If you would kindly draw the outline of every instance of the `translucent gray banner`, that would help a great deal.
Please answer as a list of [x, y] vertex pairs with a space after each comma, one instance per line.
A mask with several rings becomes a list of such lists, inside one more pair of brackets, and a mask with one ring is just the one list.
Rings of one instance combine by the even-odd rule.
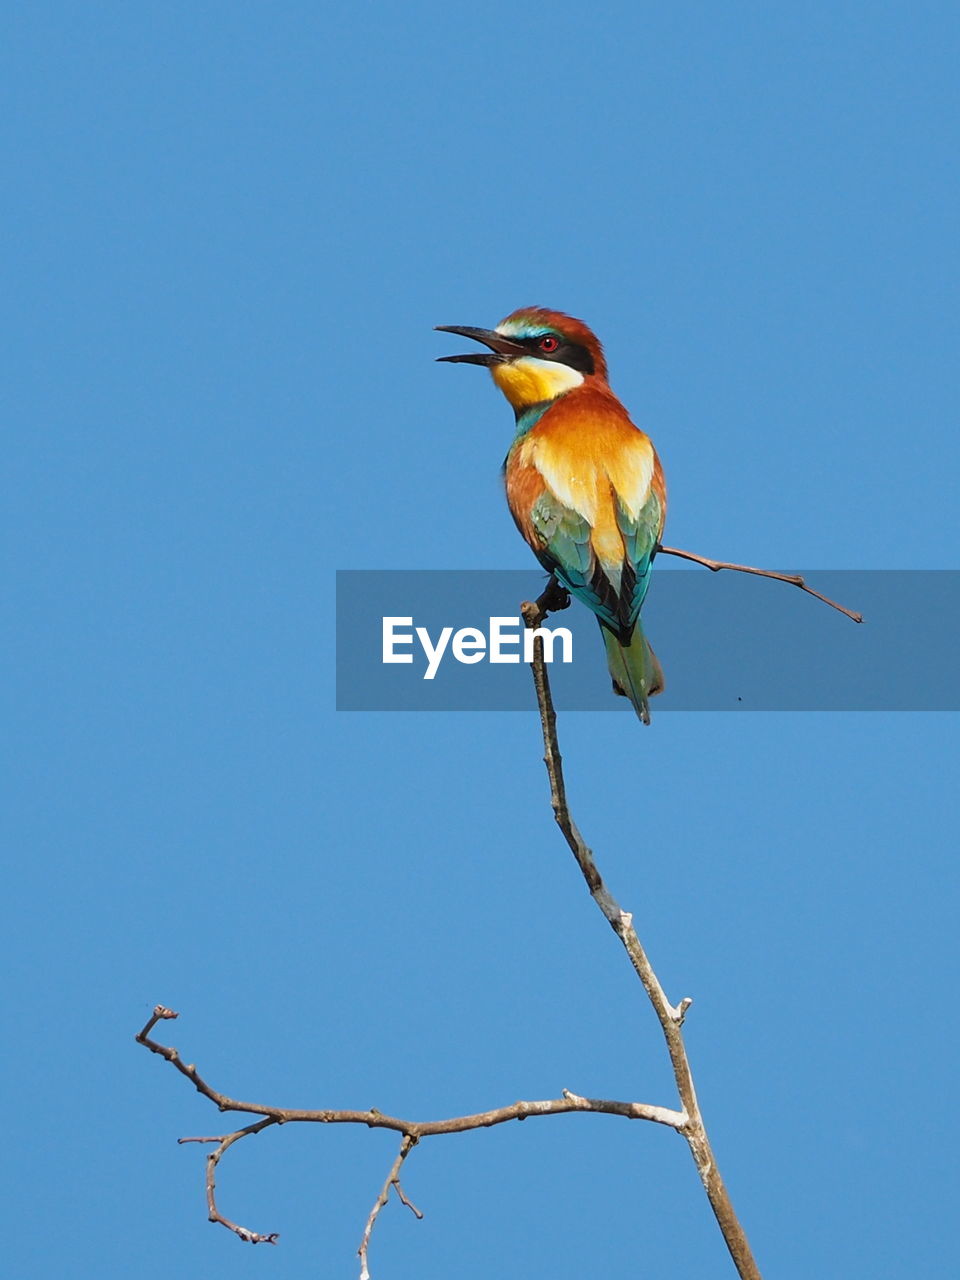
[[[772, 711], [960, 710], [960, 571], [802, 571], [809, 585], [865, 616], [862, 626], [788, 584], [736, 573], [662, 568], [658, 562], [643, 613], [645, 630], [666, 672], [666, 691], [652, 702], [653, 715], [674, 710]], [[532, 683], [524, 662], [520, 603], [541, 593], [547, 578], [536, 571], [337, 571], [337, 709], [347, 711], [472, 710], [526, 710], [534, 705]], [[556, 635], [550, 672], [555, 701], [559, 709], [631, 711], [628, 702], [612, 694], [597, 622], [585, 607], [576, 602], [544, 623]]]

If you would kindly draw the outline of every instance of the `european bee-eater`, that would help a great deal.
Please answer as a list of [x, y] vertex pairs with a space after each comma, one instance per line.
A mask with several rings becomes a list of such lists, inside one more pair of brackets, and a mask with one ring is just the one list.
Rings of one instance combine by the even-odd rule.
[[541, 308], [521, 308], [491, 330], [467, 326], [437, 326], [440, 330], [476, 339], [490, 350], [440, 359], [485, 366], [516, 412], [516, 436], [503, 465], [508, 503], [519, 530], [544, 567], [597, 615], [605, 642], [608, 664], [615, 691], [629, 698], [642, 721], [649, 724], [648, 698], [663, 689], [662, 670], [644, 635], [639, 618], [665, 519], [666, 501], [664, 474], [651, 440], [633, 422], [608, 385], [606, 363], [600, 342], [584, 323], [562, 313]]

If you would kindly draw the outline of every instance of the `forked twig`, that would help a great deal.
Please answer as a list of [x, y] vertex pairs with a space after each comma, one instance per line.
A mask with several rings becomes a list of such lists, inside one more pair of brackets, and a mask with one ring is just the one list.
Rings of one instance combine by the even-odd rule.
[[[268, 1117], [246, 1127], [224, 1136], [215, 1150], [207, 1156], [206, 1177], [206, 1192], [209, 1221], [221, 1224], [234, 1233], [243, 1241], [254, 1244], [260, 1243], [277, 1244], [279, 1239], [279, 1233], [260, 1234], [235, 1223], [220, 1213], [216, 1205], [215, 1190], [215, 1173], [217, 1165], [225, 1152], [237, 1141], [278, 1123], [275, 1117]], [[181, 1142], [190, 1140], [181, 1138]]]
[[234, 1143], [273, 1125], [293, 1122], [327, 1124], [355, 1124], [402, 1133], [401, 1151], [368, 1218], [360, 1251], [362, 1276], [367, 1280], [367, 1250], [373, 1226], [393, 1186], [400, 1201], [420, 1219], [423, 1213], [410, 1201], [399, 1182], [399, 1169], [411, 1149], [422, 1139], [484, 1128], [535, 1117], [588, 1112], [656, 1123], [682, 1132], [687, 1116], [679, 1110], [644, 1103], [582, 1097], [565, 1089], [556, 1099], [521, 1101], [487, 1111], [431, 1121], [414, 1121], [387, 1115], [377, 1110], [312, 1110], [285, 1108], [236, 1100], [216, 1090], [200, 1074], [194, 1064], [184, 1063], [177, 1049], [153, 1039], [151, 1034], [158, 1021], [177, 1019], [178, 1013], [159, 1004], [135, 1039], [139, 1043], [168, 1062], [223, 1112], [249, 1113], [262, 1117], [248, 1126], [225, 1135], [185, 1137], [178, 1140], [183, 1144], [218, 1144], [207, 1157], [206, 1195], [209, 1219], [228, 1228], [245, 1242], [277, 1244], [278, 1233], [262, 1234], [236, 1224], [222, 1214], [216, 1204], [215, 1170], [221, 1158]]
[[381, 1210], [387, 1203], [391, 1187], [395, 1188], [401, 1201], [412, 1210], [417, 1218], [422, 1219], [423, 1214], [411, 1204], [402, 1191], [399, 1180], [400, 1169], [409, 1152], [418, 1140], [406, 1134], [401, 1143], [399, 1152], [371, 1210], [366, 1223], [358, 1253], [361, 1263], [360, 1280], [371, 1280], [368, 1265], [368, 1252], [370, 1239], [375, 1222]]
[[[225, 1153], [234, 1143], [280, 1122], [276, 1116], [267, 1116], [257, 1122], [225, 1135], [178, 1138], [178, 1144], [217, 1144], [216, 1149], [207, 1155], [205, 1186], [209, 1221], [220, 1224], [238, 1236], [242, 1241], [254, 1244], [261, 1243], [278, 1244], [279, 1233], [259, 1233], [234, 1222], [220, 1213], [216, 1201], [216, 1168]], [[137, 1042], [182, 1067], [177, 1051], [151, 1039], [149, 1034], [158, 1021], [175, 1019], [180, 1015], [168, 1007], [157, 1005], [148, 1021], [136, 1037]], [[194, 1071], [192, 1067], [183, 1072]]]

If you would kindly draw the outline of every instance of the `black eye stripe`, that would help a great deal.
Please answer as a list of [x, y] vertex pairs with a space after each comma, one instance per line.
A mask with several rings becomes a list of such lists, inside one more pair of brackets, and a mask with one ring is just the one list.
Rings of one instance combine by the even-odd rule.
[[[564, 364], [586, 375], [592, 375], [595, 371], [593, 358], [587, 348], [568, 341], [558, 334], [546, 335], [541, 334], [534, 337], [516, 339], [520, 344], [530, 349], [531, 353], [541, 359], [549, 360]], [[544, 336], [555, 336], [559, 345], [553, 351], [547, 352], [541, 349], [538, 344]]]

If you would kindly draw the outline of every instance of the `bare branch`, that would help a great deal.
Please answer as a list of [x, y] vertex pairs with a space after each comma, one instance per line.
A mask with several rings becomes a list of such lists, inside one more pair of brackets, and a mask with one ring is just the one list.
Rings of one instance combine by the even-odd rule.
[[405, 1135], [401, 1143], [400, 1150], [373, 1206], [367, 1220], [358, 1252], [361, 1261], [360, 1280], [370, 1280], [370, 1273], [368, 1267], [368, 1248], [374, 1224], [382, 1208], [387, 1204], [390, 1188], [394, 1187], [402, 1202], [410, 1207], [419, 1219], [424, 1216], [411, 1205], [400, 1188], [399, 1173], [402, 1164], [418, 1139]]
[[[314, 1110], [286, 1108], [237, 1100], [215, 1090], [200, 1077], [194, 1065], [183, 1065], [177, 1050], [147, 1039], [145, 1034], [151, 1024], [134, 1038], [162, 1057], [194, 1083], [198, 1090], [217, 1104], [220, 1110], [256, 1114], [264, 1118], [261, 1123], [225, 1136], [183, 1137], [179, 1143], [228, 1143], [273, 1123], [355, 1124], [398, 1132], [415, 1140], [491, 1127], [516, 1120], [585, 1111], [657, 1123], [680, 1131], [687, 1117], [680, 1111], [648, 1103], [578, 1097], [565, 1090], [561, 1098], [542, 1100], [522, 1100], [487, 1111], [437, 1120], [414, 1121], [388, 1115], [377, 1110], [318, 1109]], [[179, 1016], [168, 1011], [167, 1016]]]
[[217, 1207], [215, 1195], [215, 1173], [218, 1163], [229, 1147], [241, 1139], [259, 1132], [268, 1127], [278, 1123], [274, 1117], [269, 1117], [223, 1137], [216, 1149], [207, 1156], [206, 1179], [206, 1191], [209, 1221], [219, 1223], [237, 1235], [242, 1241], [254, 1244], [263, 1243], [274, 1245], [278, 1243], [279, 1233], [262, 1234], [236, 1224], [220, 1213]]
[[[761, 1280], [761, 1276], [718, 1169], [700, 1111], [681, 1028], [692, 1001], [687, 996], [676, 1007], [668, 1000], [633, 926], [631, 913], [622, 910], [602, 879], [592, 852], [582, 837], [569, 811], [556, 726], [556, 715], [551, 696], [541, 637], [535, 637], [532, 670], [540, 714], [544, 751], [554, 817], [578, 865], [594, 901], [619, 938], [661, 1024], [685, 1118], [679, 1129], [687, 1142], [728, 1249], [742, 1280]], [[526, 602], [520, 607], [527, 627], [537, 628], [546, 614], [543, 602], [550, 598], [550, 585], [536, 603]]]
[[[368, 1251], [373, 1228], [393, 1186], [400, 1201], [420, 1219], [423, 1213], [405, 1195], [399, 1180], [400, 1169], [413, 1146], [424, 1138], [468, 1131], [526, 1118], [577, 1112], [608, 1114], [660, 1124], [679, 1131], [687, 1141], [721, 1231], [742, 1280], [762, 1280], [716, 1165], [699, 1108], [681, 1029], [692, 999], [686, 997], [675, 1007], [667, 998], [634, 929], [631, 914], [622, 910], [604, 883], [593, 856], [569, 813], [555, 718], [541, 639], [535, 636], [532, 669], [540, 713], [544, 749], [554, 815], [596, 903], [620, 939], [658, 1017], [672, 1064], [682, 1110], [642, 1103], [588, 1098], [564, 1089], [561, 1098], [518, 1102], [483, 1112], [431, 1121], [411, 1121], [370, 1110], [294, 1109], [237, 1100], [211, 1087], [192, 1063], [185, 1063], [177, 1050], [150, 1037], [158, 1021], [177, 1019], [178, 1013], [160, 1004], [135, 1039], [151, 1052], [161, 1056], [222, 1111], [259, 1115], [260, 1120], [226, 1135], [180, 1138], [180, 1143], [217, 1144], [207, 1157], [206, 1190], [209, 1219], [227, 1228], [245, 1242], [277, 1244], [278, 1233], [261, 1234], [232, 1222], [217, 1209], [215, 1175], [218, 1162], [234, 1143], [273, 1125], [294, 1122], [329, 1124], [346, 1123], [396, 1131], [403, 1135], [399, 1152], [368, 1216], [358, 1254], [361, 1261], [361, 1280], [369, 1280]], [[712, 570], [729, 569], [778, 579], [797, 586], [860, 623], [863, 618], [808, 587], [801, 577], [711, 560], [672, 548], [660, 547], [661, 552], [697, 562]], [[549, 613], [564, 609], [571, 603], [568, 591], [552, 577], [538, 601], [521, 606], [527, 627], [536, 628]]]
[[672, 555], [701, 565], [714, 572], [729, 570], [773, 579], [793, 585], [837, 610], [858, 624], [864, 621], [863, 615], [847, 608], [810, 587], [801, 575], [793, 575], [735, 563], [714, 560], [683, 550], [661, 545], [657, 548], [658, 554]]
[[236, 1100], [216, 1090], [203, 1079], [193, 1064], [184, 1064], [177, 1050], [149, 1037], [158, 1020], [178, 1018], [177, 1012], [158, 1005], [149, 1021], [134, 1039], [167, 1061], [224, 1112], [254, 1113], [262, 1119], [226, 1135], [181, 1137], [180, 1144], [218, 1144], [206, 1158], [206, 1194], [209, 1220], [223, 1225], [245, 1242], [277, 1244], [278, 1233], [262, 1234], [243, 1227], [224, 1216], [217, 1207], [215, 1173], [221, 1158], [234, 1143], [273, 1125], [286, 1123], [355, 1124], [395, 1131], [403, 1135], [401, 1151], [370, 1213], [359, 1252], [362, 1264], [361, 1277], [368, 1280], [367, 1251], [373, 1226], [393, 1185], [400, 1201], [420, 1219], [424, 1214], [408, 1199], [399, 1182], [399, 1169], [412, 1147], [423, 1138], [459, 1133], [539, 1116], [589, 1112], [652, 1122], [683, 1132], [688, 1118], [684, 1112], [651, 1104], [581, 1097], [565, 1089], [559, 1099], [520, 1101], [488, 1111], [438, 1120], [413, 1121], [387, 1115], [377, 1110], [309, 1110], [278, 1107]]

